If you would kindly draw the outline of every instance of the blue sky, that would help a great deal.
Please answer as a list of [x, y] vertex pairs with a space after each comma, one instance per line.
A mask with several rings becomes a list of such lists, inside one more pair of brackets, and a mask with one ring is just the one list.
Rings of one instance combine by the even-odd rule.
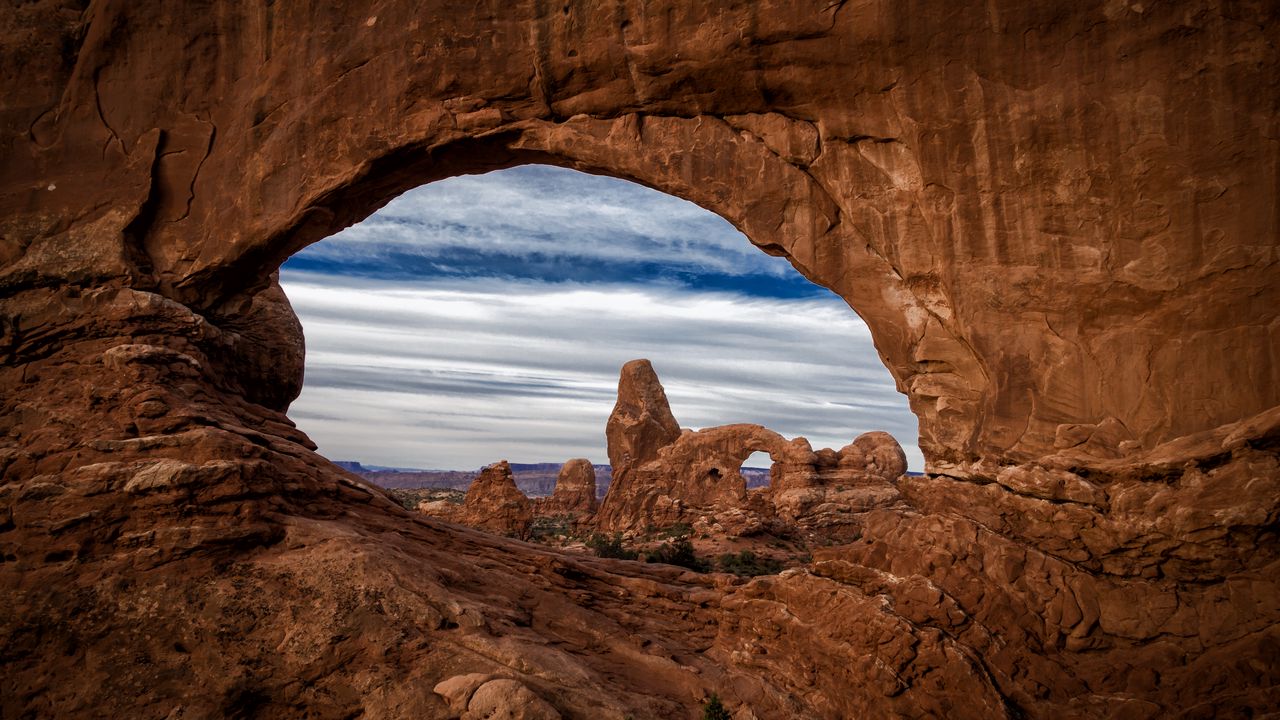
[[503, 458], [516, 462], [560, 462], [574, 456], [605, 463], [604, 425], [614, 403], [618, 369], [626, 361], [643, 356], [653, 360], [681, 426], [694, 428], [739, 422], [759, 422], [789, 437], [804, 435], [817, 447], [841, 447], [862, 431], [889, 430], [904, 444], [912, 470], [922, 468], [915, 420], [875, 352], [865, 325], [840, 298], [802, 278], [786, 261], [762, 253], [725, 220], [695, 205], [633, 183], [545, 166], [526, 166], [486, 174], [451, 178], [408, 191], [368, 219], [296, 254], [282, 268], [281, 281], [303, 324], [308, 345], [305, 387], [289, 414], [329, 458], [405, 467], [471, 469]]

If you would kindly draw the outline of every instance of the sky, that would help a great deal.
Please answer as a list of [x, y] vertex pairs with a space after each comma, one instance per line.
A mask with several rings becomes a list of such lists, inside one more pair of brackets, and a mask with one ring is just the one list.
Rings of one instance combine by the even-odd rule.
[[603, 429], [615, 401], [619, 369], [629, 359], [651, 359], [681, 427], [698, 428], [741, 422], [762, 424], [788, 437], [805, 436], [815, 448], [840, 448], [862, 432], [886, 429], [902, 443], [912, 470], [922, 469], [916, 420], [876, 353], [866, 326], [840, 297], [803, 279], [785, 260], [766, 255], [721, 217], [684, 200], [623, 180], [537, 165], [441, 180], [406, 192], [364, 221], [297, 253], [282, 267], [281, 282], [305, 329], [306, 363], [305, 387], [288, 414], [328, 458], [391, 467], [467, 470], [495, 462], [561, 462], [576, 456], [607, 464]]

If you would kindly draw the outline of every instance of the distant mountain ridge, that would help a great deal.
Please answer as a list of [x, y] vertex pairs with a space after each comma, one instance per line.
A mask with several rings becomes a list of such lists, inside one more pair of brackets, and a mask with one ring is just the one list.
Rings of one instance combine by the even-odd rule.
[[[385, 489], [445, 488], [465, 491], [481, 470], [425, 470], [368, 465], [352, 460], [338, 460], [335, 464], [366, 479]], [[518, 488], [529, 497], [546, 497], [552, 494], [562, 464], [550, 462], [540, 463], [509, 463]], [[742, 467], [741, 471], [749, 487], [763, 487], [769, 483], [769, 468]], [[612, 469], [609, 464], [592, 464], [596, 474], [597, 496], [602, 498], [610, 486]]]

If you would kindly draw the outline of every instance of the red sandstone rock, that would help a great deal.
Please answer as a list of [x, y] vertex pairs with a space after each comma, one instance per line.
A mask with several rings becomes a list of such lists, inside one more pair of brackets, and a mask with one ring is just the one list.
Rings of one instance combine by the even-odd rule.
[[458, 521], [481, 530], [523, 539], [528, 537], [533, 515], [532, 504], [516, 485], [508, 462], [504, 460], [483, 468], [467, 490], [461, 514]]
[[609, 457], [613, 473], [613, 483], [619, 483], [631, 469], [657, 457], [659, 451], [680, 436], [680, 428], [671, 412], [664, 390], [649, 360], [640, 359], [629, 362], [623, 366], [620, 375], [617, 401], [606, 426], [606, 435]]
[[[846, 473], [859, 474], [887, 482], [894, 482], [907, 471], [906, 457], [901, 446], [893, 436], [885, 432], [876, 431], [862, 434], [838, 452], [838, 464], [839, 470]], [[851, 476], [850, 480], [856, 481], [856, 477]]]
[[[871, 509], [896, 504], [901, 498], [894, 484], [906, 470], [905, 454], [893, 436], [882, 432], [865, 433], [840, 451], [823, 449], [815, 453], [804, 437], [790, 441], [760, 425], [737, 424], [684, 432], [660, 448], [649, 461], [623, 466], [611, 487], [596, 522], [600, 528], [613, 531], [631, 531], [667, 527], [682, 522], [736, 535], [754, 535], [780, 519], [785, 525], [778, 530], [789, 533], [799, 530], [828, 542], [859, 535], [858, 515]], [[768, 452], [773, 463], [770, 489], [756, 502], [749, 501], [745, 481], [739, 472], [743, 462], [754, 452]], [[646, 362], [643, 384], [664, 415], [671, 416], [659, 379]], [[644, 437], [652, 446], [665, 436], [650, 432]], [[620, 397], [630, 382], [624, 367], [624, 383], [620, 383]], [[610, 456], [630, 456], [610, 445]], [[632, 436], [610, 435], [624, 442], [634, 442]]]
[[[0, 716], [451, 716], [434, 684], [468, 672], [512, 679], [573, 714], [678, 718], [714, 689], [736, 710], [759, 717], [1261, 717], [1280, 710], [1279, 464], [1280, 346], [1275, 128], [1280, 96], [1275, 4], [1062, 2], [646, 4], [508, 3], [499, 16], [424, 2], [219, 4], [197, 13], [182, 3], [106, 0], [83, 7], [48, 0], [11, 5], [0, 17], [0, 596]], [[899, 480], [902, 503], [864, 512], [860, 540], [817, 553], [813, 567], [737, 585], [668, 568], [567, 557], [405, 513], [378, 491], [326, 462], [282, 412], [300, 384], [301, 335], [271, 283], [288, 254], [363, 217], [401, 191], [440, 177], [541, 160], [636, 180], [708, 207], [857, 309], [916, 414], [930, 476]]]
[[532, 503], [516, 486], [509, 463], [504, 460], [482, 469], [471, 483], [461, 504], [444, 500], [439, 500], [420, 503], [417, 509], [424, 514], [500, 535], [523, 539], [528, 538], [534, 512]]
[[536, 515], [566, 515], [585, 516], [593, 514], [597, 508], [595, 469], [591, 462], [584, 458], [575, 458], [565, 463], [560, 470], [552, 496], [536, 500], [534, 509]]
[[554, 707], [535, 694], [519, 681], [480, 673], [472, 673], [451, 678], [437, 685], [433, 691], [447, 700], [451, 710], [459, 714], [460, 720], [559, 720], [562, 716]]

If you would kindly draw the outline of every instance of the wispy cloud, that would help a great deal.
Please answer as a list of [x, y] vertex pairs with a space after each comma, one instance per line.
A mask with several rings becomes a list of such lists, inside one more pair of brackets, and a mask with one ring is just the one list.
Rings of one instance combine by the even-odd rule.
[[579, 455], [605, 461], [603, 429], [615, 399], [618, 368], [639, 356], [653, 359], [681, 425], [698, 428], [734, 422], [758, 422], [791, 437], [804, 434], [817, 446], [840, 447], [862, 431], [890, 430], [906, 447], [913, 467], [921, 467], [915, 421], [874, 352], [864, 323], [838, 300], [761, 298], [660, 287], [549, 284], [535, 281], [450, 280], [387, 282], [290, 271], [282, 282], [303, 322], [308, 344], [307, 385], [290, 413], [329, 456], [402, 466], [469, 468], [505, 457], [520, 461], [553, 461]]
[[487, 175], [454, 177], [406, 192], [368, 219], [293, 257], [287, 268], [389, 279], [416, 277], [488, 277], [595, 282], [643, 282], [786, 297], [819, 295], [827, 292], [803, 280], [786, 261], [760, 252], [726, 221], [696, 205], [629, 182], [545, 166], [525, 166]]

